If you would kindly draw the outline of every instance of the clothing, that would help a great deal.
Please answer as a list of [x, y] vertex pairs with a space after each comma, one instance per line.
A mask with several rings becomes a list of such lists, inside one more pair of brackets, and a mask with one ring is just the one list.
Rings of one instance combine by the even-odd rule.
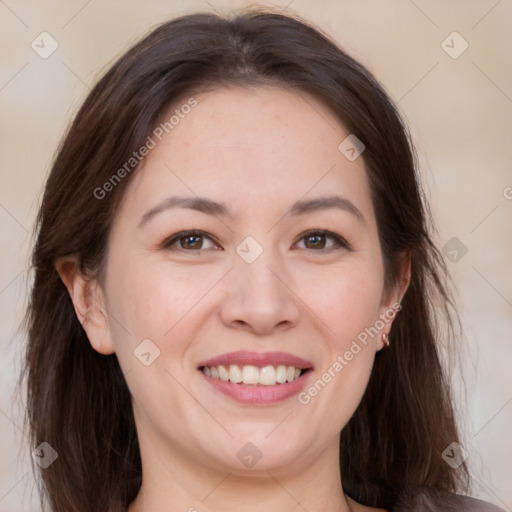
[[424, 490], [413, 495], [409, 493], [401, 493], [394, 507], [389, 512], [505, 512], [503, 509], [494, 505], [474, 498], [435, 490]]

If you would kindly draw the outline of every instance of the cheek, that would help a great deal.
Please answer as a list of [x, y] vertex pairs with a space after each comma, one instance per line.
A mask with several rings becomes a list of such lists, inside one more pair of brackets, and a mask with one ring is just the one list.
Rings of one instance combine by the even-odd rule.
[[[111, 313], [110, 329], [113, 337], [116, 355], [124, 374], [135, 404], [139, 411], [145, 411], [142, 415], [159, 416], [161, 412], [172, 408], [178, 414], [186, 414], [182, 407], [189, 404], [183, 396], [182, 390], [172, 376], [180, 376], [181, 367], [186, 365], [186, 356], [193, 334], [187, 314], [191, 311], [204, 291], [191, 286], [190, 277], [156, 266], [130, 258], [127, 253], [124, 258], [119, 258], [117, 267], [112, 266], [109, 275], [108, 289], [109, 309]], [[165, 390], [173, 391], [167, 394]]]
[[343, 380], [350, 380], [356, 387], [359, 380], [363, 386], [371, 370], [376, 349], [377, 333], [375, 326], [379, 311], [380, 297], [380, 291], [371, 286], [366, 287], [360, 285], [352, 287], [343, 287], [336, 293], [331, 294], [330, 301], [326, 302], [326, 320], [332, 332], [328, 338], [327, 349], [329, 356], [326, 366], [331, 374], [335, 373], [343, 376]]
[[177, 355], [187, 349], [192, 333], [188, 328], [194, 316], [193, 311], [207, 303], [206, 296], [223, 275], [222, 269], [214, 271], [206, 266], [193, 268], [172, 266], [166, 261], [152, 262], [140, 255], [126, 253], [116, 258], [118, 263], [114, 265], [114, 257], [108, 272], [109, 280], [107, 284], [108, 307], [114, 320], [109, 323], [118, 355], [123, 357], [123, 353], [132, 352], [141, 341], [148, 338], [161, 348], [163, 354]]
[[[315, 289], [315, 293], [310, 295], [310, 307], [322, 321], [325, 334], [323, 347], [325, 350], [321, 368], [318, 368], [317, 377], [302, 397], [302, 403], [316, 402], [319, 414], [331, 418], [334, 430], [343, 427], [356, 409], [366, 388], [372, 370], [376, 347], [377, 336], [375, 326], [379, 316], [382, 288], [382, 276], [380, 267], [376, 265], [357, 266], [353, 265], [337, 272], [328, 279], [310, 275], [304, 289]], [[316, 282], [316, 288], [311, 287]], [[332, 404], [338, 404], [333, 409]]]
[[[382, 289], [382, 274], [379, 265], [355, 265], [348, 265], [327, 275], [320, 270], [315, 273], [310, 273], [307, 279], [302, 281], [302, 297], [307, 298], [306, 302], [316, 315], [322, 320], [331, 341], [332, 348], [339, 352], [362, 332], [374, 325], [378, 317], [380, 308]], [[314, 292], [306, 293], [308, 289]]]

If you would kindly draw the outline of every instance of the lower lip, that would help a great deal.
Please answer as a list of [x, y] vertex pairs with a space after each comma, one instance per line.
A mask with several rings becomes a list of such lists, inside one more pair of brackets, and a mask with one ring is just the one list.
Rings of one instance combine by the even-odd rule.
[[307, 371], [297, 379], [291, 382], [269, 386], [236, 384], [226, 381], [208, 376], [201, 370], [199, 370], [205, 379], [216, 389], [231, 398], [240, 403], [255, 405], [271, 405], [285, 400], [299, 393], [305, 385], [306, 381], [312, 370]]

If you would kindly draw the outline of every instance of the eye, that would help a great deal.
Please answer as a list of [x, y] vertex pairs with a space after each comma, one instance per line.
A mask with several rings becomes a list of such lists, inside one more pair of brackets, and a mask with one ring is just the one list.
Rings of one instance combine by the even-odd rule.
[[[312, 250], [323, 250], [328, 252], [334, 250], [342, 248], [347, 250], [352, 251], [351, 247], [345, 239], [333, 232], [322, 230], [317, 230], [315, 231], [310, 231], [301, 235], [299, 242], [305, 241], [305, 249]], [[331, 239], [331, 245], [327, 244], [327, 240]]]
[[[168, 238], [161, 244], [162, 248], [172, 250], [174, 245], [178, 244], [177, 250], [184, 250], [190, 252], [196, 252], [201, 250], [214, 248], [216, 245], [211, 238], [205, 233], [201, 231], [197, 231], [183, 231], [175, 234]], [[205, 239], [211, 242], [212, 246], [208, 247], [203, 247]]]
[[[218, 246], [211, 236], [202, 231], [196, 230], [191, 230], [187, 231], [182, 231], [173, 235], [165, 240], [161, 245], [162, 249], [173, 250], [181, 250], [189, 252], [198, 252], [202, 250], [218, 248]], [[298, 244], [305, 240], [304, 248], [308, 250], [329, 252], [338, 249], [352, 250], [347, 241], [341, 236], [329, 231], [321, 230], [314, 230], [301, 235]], [[205, 241], [209, 241], [210, 245], [206, 247], [204, 245]]]

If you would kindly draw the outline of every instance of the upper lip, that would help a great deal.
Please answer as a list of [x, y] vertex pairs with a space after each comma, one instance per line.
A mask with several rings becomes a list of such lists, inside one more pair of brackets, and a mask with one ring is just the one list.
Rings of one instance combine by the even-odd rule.
[[261, 353], [250, 351], [236, 351], [217, 356], [199, 363], [198, 368], [206, 366], [213, 366], [234, 364], [243, 366], [248, 365], [252, 365], [258, 367], [262, 367], [270, 365], [277, 366], [282, 365], [289, 366], [293, 366], [300, 369], [309, 369], [313, 367], [312, 363], [292, 354], [283, 352], [267, 352]]

